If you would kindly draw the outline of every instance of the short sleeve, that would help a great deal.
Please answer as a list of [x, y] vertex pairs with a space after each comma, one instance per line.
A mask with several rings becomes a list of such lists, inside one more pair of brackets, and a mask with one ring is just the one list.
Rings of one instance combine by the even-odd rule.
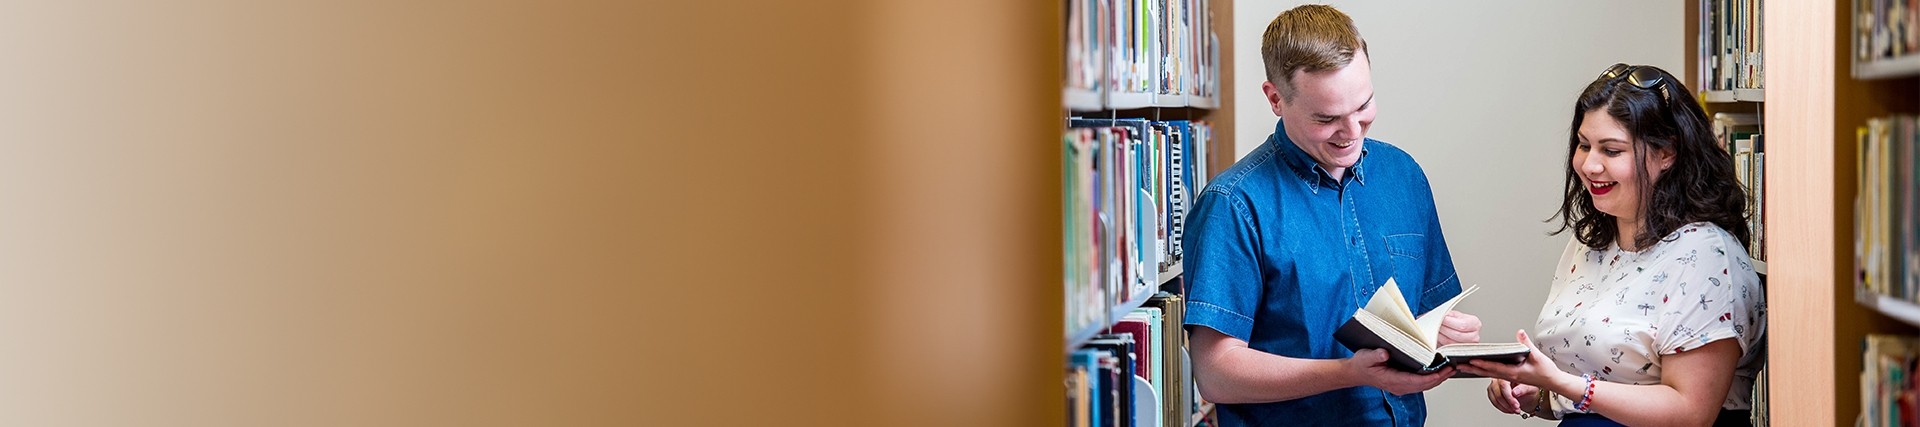
[[1242, 340], [1251, 341], [1253, 318], [1258, 309], [1264, 286], [1260, 274], [1256, 231], [1244, 200], [1223, 190], [1209, 189], [1200, 195], [1187, 219], [1184, 235], [1183, 274], [1187, 279], [1188, 292], [1184, 325], [1203, 326]]
[[1418, 312], [1425, 313], [1460, 294], [1462, 287], [1435, 209], [1423, 172], [1419, 179], [1422, 189], [1418, 194], [1424, 195], [1428, 212], [1426, 220], [1427, 224], [1425, 232], [1424, 270], [1429, 283], [1423, 283], [1421, 292], [1422, 298]]
[[1697, 244], [1685, 245], [1670, 253], [1677, 262], [1671, 264], [1677, 271], [1678, 281], [1667, 295], [1657, 324], [1660, 328], [1655, 350], [1661, 355], [1672, 354], [1700, 347], [1715, 341], [1731, 338], [1737, 340], [1744, 354], [1757, 343], [1764, 329], [1764, 295], [1743, 249], [1737, 246], [1729, 247], [1733, 239], [1722, 232], [1717, 237], [1698, 240]]
[[1585, 264], [1586, 255], [1590, 249], [1576, 237], [1571, 237], [1568, 242], [1556, 266], [1546, 300], [1548, 305], [1557, 299], [1561, 293], [1575, 276], [1579, 267]]

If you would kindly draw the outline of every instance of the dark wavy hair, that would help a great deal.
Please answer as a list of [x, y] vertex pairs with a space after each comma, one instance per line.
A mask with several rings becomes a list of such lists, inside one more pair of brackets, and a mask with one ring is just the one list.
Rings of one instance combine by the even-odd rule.
[[1580, 128], [1586, 113], [1603, 109], [1624, 127], [1633, 140], [1635, 173], [1643, 190], [1650, 179], [1647, 169], [1647, 154], [1656, 150], [1673, 150], [1674, 162], [1649, 191], [1640, 191], [1641, 226], [1633, 241], [1636, 247], [1645, 249], [1686, 223], [1710, 222], [1735, 235], [1744, 247], [1749, 241], [1747, 195], [1737, 178], [1731, 154], [1716, 145], [1707, 116], [1692, 94], [1672, 75], [1656, 67], [1642, 66], [1656, 72], [1661, 82], [1647, 89], [1627, 81], [1632, 69], [1611, 78], [1604, 74], [1586, 87], [1575, 103], [1567, 148], [1565, 198], [1554, 218], [1559, 218], [1562, 226], [1551, 234], [1573, 230], [1577, 239], [1592, 249], [1606, 249], [1619, 235], [1614, 216], [1598, 211], [1572, 160], [1578, 148]]

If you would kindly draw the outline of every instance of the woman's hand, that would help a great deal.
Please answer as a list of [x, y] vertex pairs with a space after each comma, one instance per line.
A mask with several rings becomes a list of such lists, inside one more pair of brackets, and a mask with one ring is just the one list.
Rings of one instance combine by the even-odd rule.
[[1489, 384], [1487, 393], [1490, 401], [1497, 410], [1509, 414], [1532, 414], [1535, 410], [1543, 408], [1534, 407], [1542, 391], [1538, 387], [1522, 384], [1516, 384], [1500, 379], [1493, 379]]
[[1517, 339], [1531, 350], [1527, 360], [1519, 364], [1505, 364], [1487, 360], [1474, 360], [1464, 365], [1459, 365], [1462, 371], [1513, 383], [1533, 386], [1537, 389], [1553, 389], [1554, 384], [1568, 384], [1570, 378], [1573, 383], [1585, 381], [1559, 370], [1551, 359], [1538, 349], [1524, 331], [1520, 330], [1516, 334]]

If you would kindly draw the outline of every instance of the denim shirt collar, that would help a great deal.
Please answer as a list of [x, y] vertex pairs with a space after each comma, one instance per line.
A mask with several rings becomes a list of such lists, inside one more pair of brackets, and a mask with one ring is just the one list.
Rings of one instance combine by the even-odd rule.
[[[1285, 167], [1292, 172], [1313, 192], [1317, 194], [1320, 188], [1339, 189], [1344, 184], [1332, 178], [1331, 174], [1287, 136], [1284, 127], [1284, 120], [1276, 120], [1275, 129], [1268, 141], [1275, 144], [1280, 152]], [[1370, 139], [1363, 138], [1361, 156], [1352, 167], [1348, 168], [1346, 176], [1364, 187], [1365, 183], [1363, 168], [1367, 154], [1367, 143]]]

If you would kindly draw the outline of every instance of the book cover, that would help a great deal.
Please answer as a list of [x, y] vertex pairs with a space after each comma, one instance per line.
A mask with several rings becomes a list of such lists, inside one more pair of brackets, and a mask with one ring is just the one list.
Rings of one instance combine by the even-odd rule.
[[1150, 375], [1154, 370], [1152, 366], [1154, 360], [1152, 351], [1144, 351], [1154, 345], [1155, 341], [1150, 332], [1150, 326], [1147, 321], [1129, 316], [1112, 325], [1111, 330], [1115, 333], [1131, 336], [1134, 343], [1133, 372], [1140, 375]]
[[1100, 356], [1100, 365], [1106, 376], [1102, 383], [1108, 388], [1101, 391], [1100, 406], [1111, 417], [1103, 416], [1112, 425], [1120, 426], [1133, 425], [1134, 416], [1131, 403], [1135, 398], [1134, 382], [1130, 379], [1135, 376], [1133, 357], [1136, 353], [1135, 343], [1130, 335], [1120, 334], [1106, 334], [1098, 336], [1087, 343], [1086, 347], [1097, 351]]
[[1184, 301], [1180, 295], [1167, 292], [1158, 292], [1145, 305], [1161, 310], [1160, 322], [1159, 363], [1158, 369], [1163, 373], [1164, 383], [1158, 384], [1166, 405], [1164, 419], [1171, 420], [1172, 425], [1191, 425], [1193, 406], [1191, 391], [1193, 387], [1192, 374], [1188, 368], [1186, 338], [1180, 322], [1184, 317]]

